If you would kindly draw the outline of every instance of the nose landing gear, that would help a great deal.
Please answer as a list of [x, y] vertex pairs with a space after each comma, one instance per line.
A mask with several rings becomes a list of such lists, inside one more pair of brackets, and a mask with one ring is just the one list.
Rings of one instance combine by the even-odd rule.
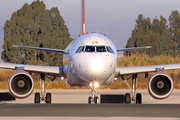
[[96, 95], [97, 91], [96, 93], [95, 88], [96, 88], [100, 85], [96, 82], [92, 82], [91, 81], [90, 86], [92, 90], [91, 92], [92, 94], [93, 95], [88, 98], [88, 103], [91, 104], [93, 103], [96, 104], [98, 103], [98, 97]]

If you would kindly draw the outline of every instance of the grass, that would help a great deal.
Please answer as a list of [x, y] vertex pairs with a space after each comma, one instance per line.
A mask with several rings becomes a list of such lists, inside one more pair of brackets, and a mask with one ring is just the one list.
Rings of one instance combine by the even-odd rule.
[[[154, 65], [167, 64], [180, 63], [180, 58], [179, 56], [173, 57], [169, 55], [168, 56], [164, 55], [157, 56], [153, 57], [150, 57], [145, 54], [134, 54], [130, 56], [125, 56], [119, 59], [118, 59], [117, 63], [118, 67], [137, 66], [143, 66]], [[16, 71], [14, 70], [4, 69], [0, 69], [0, 89], [8, 89], [8, 78]], [[60, 78], [58, 78], [53, 82], [52, 82], [50, 86], [47, 88], [52, 89], [87, 89], [90, 87], [72, 87], [68, 85], [67, 85], [65, 80], [61, 81]], [[166, 71], [163, 71], [169, 74], [174, 80], [174, 88], [176, 89], [180, 89], [180, 70], [170, 70]], [[121, 78], [118, 78], [117, 80], [113, 82], [110, 86], [102, 87], [99, 88], [108, 89], [127, 89], [128, 87], [125, 83]], [[148, 79], [146, 78], [144, 78], [144, 74], [139, 74], [138, 77], [138, 89], [146, 89], [147, 87]], [[39, 89], [40, 88], [39, 75], [37, 74], [33, 74], [34, 79], [35, 83], [34, 86], [35, 89]], [[128, 82], [131, 86], [131, 80], [128, 80]], [[149, 78], [152, 74], [154, 73], [149, 73]], [[46, 85], [50, 82], [45, 82], [45, 86]], [[48, 78], [47, 81], [50, 81]]]

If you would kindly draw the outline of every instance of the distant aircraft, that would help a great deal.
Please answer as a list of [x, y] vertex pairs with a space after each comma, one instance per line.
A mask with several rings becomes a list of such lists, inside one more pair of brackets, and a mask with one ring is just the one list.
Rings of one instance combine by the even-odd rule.
[[47, 103], [51, 103], [51, 93], [46, 93], [46, 89], [49, 85], [45, 87], [44, 83], [45, 81], [45, 76], [48, 75], [54, 76], [51, 82], [57, 77], [62, 77], [67, 78], [67, 83], [72, 86], [90, 86], [92, 89], [92, 95], [88, 99], [89, 104], [93, 103], [97, 104], [98, 99], [95, 89], [99, 86], [107, 86], [113, 83], [114, 79], [118, 77], [122, 77], [125, 82], [124, 76], [128, 75], [132, 75], [132, 81], [131, 96], [129, 92], [125, 94], [125, 103], [129, 104], [132, 101], [136, 101], [136, 103], [141, 104], [142, 102], [142, 97], [140, 93], [136, 94], [137, 84], [137, 74], [146, 74], [146, 78], [148, 72], [155, 72], [149, 79], [148, 86], [148, 90], [151, 96], [156, 99], [164, 99], [168, 97], [172, 93], [173, 89], [173, 81], [171, 77], [167, 74], [163, 72], [163, 70], [178, 69], [180, 68], [180, 64], [157, 65], [149, 66], [127, 67], [117, 67], [117, 52], [121, 51], [134, 50], [140, 49], [151, 48], [150, 46], [143, 47], [127, 48], [117, 49], [110, 39], [100, 34], [94, 33], [90, 34], [86, 34], [86, 27], [85, 0], [82, 0], [82, 36], [75, 40], [71, 42], [65, 50], [57, 49], [43, 48], [13, 45], [13, 47], [48, 51], [52, 52], [63, 53], [69, 57], [69, 63], [65, 67], [53, 66], [46, 66], [28, 65], [20, 64], [4, 63], [0, 63], [0, 68], [14, 69], [18, 70], [10, 78], [8, 83], [10, 92], [14, 97], [22, 99], [28, 97], [33, 92], [34, 86], [34, 81], [30, 73], [39, 73], [41, 77], [40, 82], [41, 93], [35, 93], [34, 103], [40, 103], [40, 101], [44, 101]]

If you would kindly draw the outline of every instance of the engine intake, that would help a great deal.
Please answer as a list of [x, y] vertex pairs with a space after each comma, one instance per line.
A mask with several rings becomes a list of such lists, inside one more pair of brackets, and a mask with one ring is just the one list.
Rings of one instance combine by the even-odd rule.
[[20, 99], [28, 97], [30, 95], [31, 95], [32, 92], [34, 88], [34, 81], [30, 74], [28, 72], [22, 71], [17, 71], [19, 72], [15, 72], [10, 78], [8, 83], [9, 87], [9, 90], [12, 95], [13, 96]]
[[164, 99], [168, 97], [169, 97], [173, 90], [173, 81], [171, 77], [167, 74], [162, 72], [158, 72], [154, 74], [150, 77], [148, 85], [148, 89], [151, 96], [156, 99]]

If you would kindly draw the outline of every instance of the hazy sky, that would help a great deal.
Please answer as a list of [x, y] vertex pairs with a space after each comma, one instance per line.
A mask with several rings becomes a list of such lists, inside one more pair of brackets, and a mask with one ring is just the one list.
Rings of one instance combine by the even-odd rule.
[[[156, 15], [159, 19], [160, 14], [168, 20], [169, 15], [171, 14], [172, 10], [178, 10], [180, 13], [180, 0], [86, 0], [86, 5], [87, 27], [87, 31], [91, 26], [91, 28], [110, 27], [114, 28], [120, 31], [120, 32], [127, 31], [131, 31], [134, 27], [136, 18], [137, 19], [138, 14], [143, 14], [144, 17], [150, 17], [152, 21], [153, 19]], [[81, 0], [43, 0], [45, 4], [47, 9], [49, 9], [53, 7], [58, 7], [60, 13], [65, 21], [65, 23], [70, 31], [79, 31], [80, 29]], [[22, 7], [22, 6], [25, 2], [29, 4], [35, 0], [0, 0], [0, 22], [4, 24], [7, 19], [10, 19], [10, 17], [13, 11], [16, 11]], [[75, 37], [77, 36], [72, 36]]]

